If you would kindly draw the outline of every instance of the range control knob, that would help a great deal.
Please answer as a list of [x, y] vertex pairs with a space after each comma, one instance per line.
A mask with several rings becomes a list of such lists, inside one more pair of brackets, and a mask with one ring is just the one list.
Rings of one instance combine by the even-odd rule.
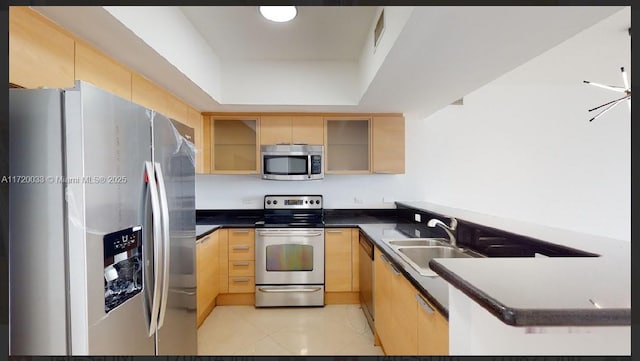
[[273, 203], [275, 205], [279, 202], [276, 200], [274, 200]]
[[271, 204], [271, 201], [269, 200], [268, 199], [266, 203], [269, 205]]
[[316, 204], [320, 204], [320, 201], [318, 200], [315, 201]]

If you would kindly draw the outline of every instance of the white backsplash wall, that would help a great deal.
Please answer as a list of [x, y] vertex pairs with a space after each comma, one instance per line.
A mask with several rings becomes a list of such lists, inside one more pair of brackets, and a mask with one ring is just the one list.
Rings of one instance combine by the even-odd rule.
[[[393, 201], [400, 200], [415, 199], [412, 190], [416, 188], [406, 185], [406, 176], [398, 175], [325, 175], [325, 179], [316, 181], [268, 181], [259, 179], [257, 175], [250, 176], [244, 175], [196, 175], [196, 209], [250, 209], [263, 207], [263, 198], [265, 194], [320, 194], [324, 196], [324, 208], [395, 208]], [[420, 200], [425, 196], [419, 195]]]
[[629, 241], [631, 230], [631, 134], [630, 130], [631, 114], [627, 104], [621, 104], [593, 122], [587, 121], [594, 115], [586, 110], [620, 97], [619, 93], [583, 84], [583, 79], [603, 84], [623, 86], [619, 67], [623, 66], [631, 78], [631, 39], [626, 29], [631, 25], [630, 7], [621, 11], [464, 97], [464, 105], [448, 107], [430, 116], [413, 131], [423, 134], [425, 139], [415, 150], [425, 155], [424, 168], [429, 173], [424, 175], [422, 187], [429, 202], [497, 216]]

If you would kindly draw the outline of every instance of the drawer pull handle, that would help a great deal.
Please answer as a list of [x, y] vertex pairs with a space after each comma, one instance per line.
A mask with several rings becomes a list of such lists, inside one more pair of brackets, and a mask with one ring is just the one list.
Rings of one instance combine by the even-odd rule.
[[399, 275], [400, 275], [400, 273], [394, 265], [382, 254], [380, 254], [380, 256], [381, 260], [387, 264], [387, 265], [396, 276]]
[[326, 230], [327, 233], [342, 233], [342, 230]]
[[395, 276], [401, 275], [400, 274], [400, 272], [398, 270], [393, 264], [389, 263], [388, 264], [388, 265], [391, 269]]
[[233, 278], [232, 281], [235, 282], [249, 282], [250, 280], [250, 278]]
[[249, 233], [249, 230], [234, 230], [233, 233], [240, 234], [244, 234]]
[[196, 244], [203, 244], [209, 241], [210, 239], [210, 235], [207, 236], [196, 241]]
[[248, 246], [235, 246], [234, 245], [233, 250], [248, 250], [251, 248]]
[[427, 314], [432, 314], [434, 313], [434, 309], [428, 305], [428, 303], [418, 294], [416, 294], [415, 297], [419, 304], [422, 308]]
[[249, 262], [233, 262], [233, 265], [236, 266], [249, 266]]
[[306, 292], [316, 292], [322, 290], [322, 288], [320, 287], [308, 288], [297, 288], [293, 289], [283, 288], [273, 288], [261, 287], [257, 289], [261, 292], [268, 293], [285, 293]]

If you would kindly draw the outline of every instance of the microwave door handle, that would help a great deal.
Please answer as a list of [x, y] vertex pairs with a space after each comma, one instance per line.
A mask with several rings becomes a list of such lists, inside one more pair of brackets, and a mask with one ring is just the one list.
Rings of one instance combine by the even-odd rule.
[[312, 155], [310, 154], [306, 156], [308, 157], [307, 165], [307, 174], [309, 177], [313, 174], [311, 174]]

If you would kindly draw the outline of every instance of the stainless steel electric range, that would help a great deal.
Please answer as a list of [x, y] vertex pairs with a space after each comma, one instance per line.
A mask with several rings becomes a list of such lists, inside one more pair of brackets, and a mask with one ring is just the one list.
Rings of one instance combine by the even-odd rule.
[[256, 295], [256, 307], [301, 306], [324, 306], [324, 224], [322, 195], [266, 195], [264, 199], [264, 220], [256, 222], [255, 267]]

